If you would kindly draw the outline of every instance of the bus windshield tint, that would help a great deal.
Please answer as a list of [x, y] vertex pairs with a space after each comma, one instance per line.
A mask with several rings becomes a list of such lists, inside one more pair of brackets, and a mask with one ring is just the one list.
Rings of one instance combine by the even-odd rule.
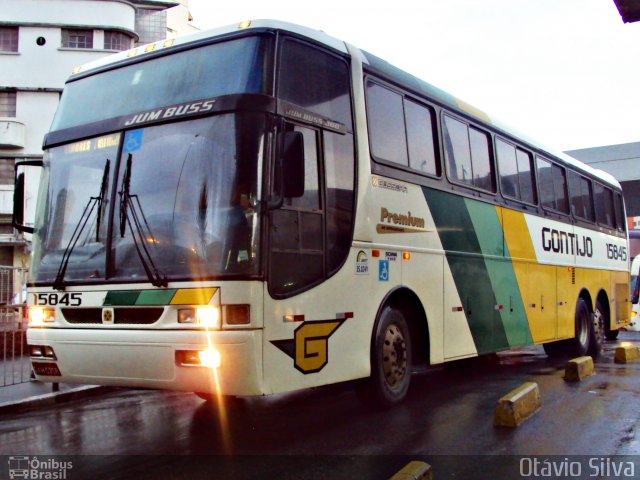
[[271, 57], [269, 53], [271, 42], [268, 37], [255, 36], [221, 42], [145, 61], [67, 83], [50, 131], [59, 130], [164, 106], [230, 94], [243, 93], [270, 93]]
[[[63, 281], [118, 279], [125, 280], [149, 281], [145, 263], [150, 264], [166, 279], [203, 279], [231, 274], [254, 275], [259, 273], [259, 221], [258, 216], [259, 178], [265, 123], [263, 114], [229, 114], [129, 131], [123, 135], [118, 171], [108, 175], [110, 184], [102, 197], [115, 199], [110, 209], [103, 205], [101, 223], [111, 213], [111, 229], [104, 225], [96, 235], [97, 209], [88, 214], [87, 226], [81, 232], [81, 240], [70, 253]], [[91, 147], [98, 139], [88, 140], [86, 152], [76, 152], [75, 144], [54, 148], [48, 153], [53, 160], [46, 167], [43, 185], [49, 206], [37, 220], [34, 246], [36, 262], [30, 279], [35, 282], [51, 282], [55, 280], [73, 232], [84, 223], [81, 212], [92, 197], [100, 197], [107, 158], [116, 158], [114, 150], [104, 152]], [[112, 266], [107, 268], [106, 249], [111, 250]], [[146, 258], [142, 258], [143, 251], [148, 251]]]

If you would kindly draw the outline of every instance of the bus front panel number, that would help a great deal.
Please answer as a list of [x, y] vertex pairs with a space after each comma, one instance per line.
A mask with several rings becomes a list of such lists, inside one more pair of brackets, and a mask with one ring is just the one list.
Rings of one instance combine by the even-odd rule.
[[36, 305], [43, 306], [80, 306], [82, 303], [82, 293], [66, 293], [62, 294], [52, 293], [38, 293], [36, 296]]

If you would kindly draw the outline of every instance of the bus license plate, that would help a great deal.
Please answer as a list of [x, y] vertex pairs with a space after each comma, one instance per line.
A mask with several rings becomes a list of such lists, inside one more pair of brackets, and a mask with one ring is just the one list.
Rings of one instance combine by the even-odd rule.
[[61, 376], [61, 373], [56, 363], [48, 363], [34, 362], [32, 363], [34, 371], [37, 375], [46, 376]]

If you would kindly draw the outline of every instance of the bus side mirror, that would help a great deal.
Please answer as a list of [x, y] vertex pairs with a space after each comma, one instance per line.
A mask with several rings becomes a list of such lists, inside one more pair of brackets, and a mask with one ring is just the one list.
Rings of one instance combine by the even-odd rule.
[[28, 161], [16, 162], [14, 169], [14, 183], [13, 206], [12, 226], [20, 232], [29, 233], [33, 233], [35, 228], [24, 225], [25, 189], [25, 171], [23, 167], [28, 166], [35, 166], [42, 167], [44, 163], [40, 160], [32, 160]]
[[640, 276], [639, 274], [636, 278], [631, 301], [632, 304], [638, 304], [639, 300], [640, 292]]
[[283, 141], [283, 148], [281, 160], [282, 168], [282, 196], [286, 198], [301, 197], [304, 195], [305, 181], [305, 167], [304, 140], [302, 132], [286, 132]]

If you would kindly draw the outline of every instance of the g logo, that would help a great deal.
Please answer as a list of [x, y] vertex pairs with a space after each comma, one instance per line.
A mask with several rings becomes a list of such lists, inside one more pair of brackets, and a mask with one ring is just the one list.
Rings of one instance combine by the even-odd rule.
[[286, 340], [272, 341], [273, 344], [293, 359], [295, 368], [305, 374], [315, 373], [320, 371], [325, 367], [328, 362], [328, 342], [329, 338], [345, 320], [324, 320], [303, 323], [294, 331], [294, 340]]

